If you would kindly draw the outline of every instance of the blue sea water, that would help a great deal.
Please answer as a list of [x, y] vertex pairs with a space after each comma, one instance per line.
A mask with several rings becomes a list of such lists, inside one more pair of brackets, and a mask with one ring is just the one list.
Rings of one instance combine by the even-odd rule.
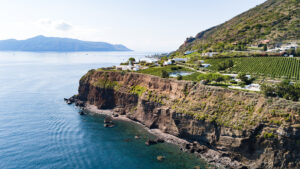
[[[61, 169], [59, 168], [102, 169], [191, 169], [195, 166], [200, 166], [206, 169], [206, 163], [202, 160], [197, 158], [193, 155], [181, 152], [177, 146], [171, 144], [165, 143], [147, 147], [144, 143], [147, 137], [154, 137], [137, 125], [133, 123], [122, 121], [117, 121], [115, 127], [111, 128], [104, 128], [103, 123], [104, 116], [99, 115], [89, 116], [80, 116], [76, 107], [66, 104], [63, 100], [64, 97], [69, 97], [77, 93], [79, 78], [84, 75], [89, 69], [115, 65], [132, 57], [140, 58], [153, 53], [137, 52], [110, 52], [48, 53], [4, 52], [0, 52], [0, 169], [7, 169], [36, 168], [40, 169], [45, 168]], [[159, 162], [156, 158], [159, 154], [167, 157], [163, 162]], [[138, 140], [134, 139], [134, 135], [139, 135], [143, 138]]]

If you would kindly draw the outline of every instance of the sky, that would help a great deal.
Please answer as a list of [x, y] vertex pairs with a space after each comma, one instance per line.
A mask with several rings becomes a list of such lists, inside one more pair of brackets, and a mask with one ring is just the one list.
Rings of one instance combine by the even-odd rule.
[[167, 52], [175, 50], [182, 44], [187, 37], [194, 36], [198, 33], [213, 26], [220, 24], [243, 12], [264, 2], [266, 0], [0, 0], [0, 40], [7, 39], [25, 39], [39, 35], [58, 37], [65, 37], [91, 41], [100, 41], [115, 44], [122, 44], [135, 51], [142, 51]]

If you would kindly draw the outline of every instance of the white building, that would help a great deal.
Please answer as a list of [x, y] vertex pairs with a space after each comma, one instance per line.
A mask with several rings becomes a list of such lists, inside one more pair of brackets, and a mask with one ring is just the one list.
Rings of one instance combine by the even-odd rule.
[[205, 53], [202, 53], [202, 57], [203, 56], [213, 57], [213, 56], [218, 54], [218, 52], [209, 52]]
[[163, 65], [167, 66], [165, 65], [171, 65], [172, 64], [172, 60], [170, 58], [169, 60], [164, 62]]
[[187, 58], [176, 58], [172, 59], [173, 61], [178, 62], [187, 62]]
[[140, 70], [140, 65], [118, 65], [120, 66], [116, 66], [116, 70], [131, 70], [136, 71]]
[[212, 65], [210, 64], [200, 64], [205, 68], [210, 67]]

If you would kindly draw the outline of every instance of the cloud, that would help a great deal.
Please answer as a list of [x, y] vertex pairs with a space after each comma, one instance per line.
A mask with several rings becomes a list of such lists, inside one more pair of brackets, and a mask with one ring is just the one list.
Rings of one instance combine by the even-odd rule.
[[68, 31], [72, 29], [72, 25], [69, 24], [65, 22], [61, 22], [61, 23], [56, 24], [55, 28], [58, 30], [64, 31]]
[[65, 32], [70, 31], [73, 27], [72, 25], [63, 20], [54, 20], [45, 18], [43, 19], [38, 20], [38, 24], [47, 29], [50, 29], [48, 28], [55, 30], [63, 31]]

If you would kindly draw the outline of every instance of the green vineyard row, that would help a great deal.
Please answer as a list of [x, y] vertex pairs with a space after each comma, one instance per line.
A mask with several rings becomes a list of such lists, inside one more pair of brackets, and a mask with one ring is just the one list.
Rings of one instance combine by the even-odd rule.
[[216, 59], [208, 59], [204, 62], [211, 64], [212, 65], [209, 69], [216, 71], [217, 69], [217, 65], [225, 61], [226, 60], [230, 60], [230, 59], [234, 61], [234, 65], [233, 67], [228, 69], [227, 71], [232, 73], [236, 73], [243, 72], [245, 73], [254, 75], [272, 77], [275, 78], [286, 78], [294, 80], [300, 80], [300, 58], [275, 57], [244, 57], [240, 58], [236, 58]]

